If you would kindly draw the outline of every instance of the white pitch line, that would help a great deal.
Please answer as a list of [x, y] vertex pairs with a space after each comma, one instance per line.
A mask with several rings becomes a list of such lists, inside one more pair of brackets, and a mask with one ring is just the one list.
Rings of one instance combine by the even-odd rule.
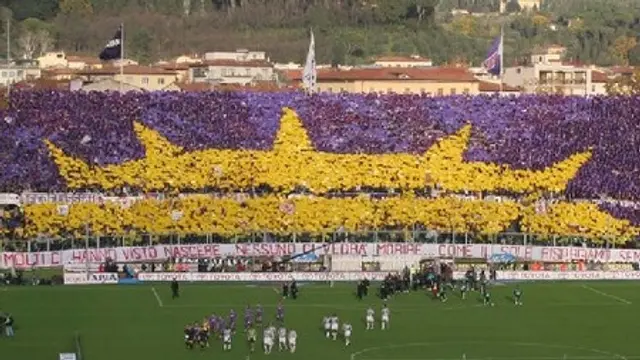
[[598, 294], [615, 300], [624, 303], [628, 305], [632, 304], [632, 302], [623, 298], [604, 292], [596, 289], [587, 285], [582, 285], [583, 288], [591, 291]]
[[[483, 357], [475, 358], [467, 357], [463, 356], [463, 359], [468, 360], [557, 360], [560, 358], [558, 356], [554, 357], [513, 357], [514, 356], [506, 357]], [[565, 354], [561, 359], [574, 360], [613, 360], [620, 359], [620, 357], [616, 355], [616, 356], [607, 357], [606, 355], [594, 356], [568, 356]], [[363, 360], [460, 360], [460, 358], [421, 358], [417, 359], [405, 358], [395, 358], [391, 359], [385, 358], [364, 358]], [[624, 356], [624, 359], [631, 360], [636, 360], [640, 359], [640, 356]]]
[[280, 295], [280, 293], [277, 288], [273, 287], [272, 286], [272, 290], [277, 294]]
[[160, 307], [164, 307], [164, 306], [163, 302], [155, 288], [156, 287], [151, 287], [152, 293], [153, 291], [154, 296], [156, 299], [159, 306]]

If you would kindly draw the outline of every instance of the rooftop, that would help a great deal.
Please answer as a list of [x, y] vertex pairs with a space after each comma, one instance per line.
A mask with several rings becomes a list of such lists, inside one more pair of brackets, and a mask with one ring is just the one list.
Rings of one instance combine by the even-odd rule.
[[[326, 69], [318, 70], [317, 77], [317, 81], [347, 81], [370, 80], [376, 81], [393, 80], [443, 81], [462, 82], [475, 82], [477, 80], [467, 68], [451, 67], [415, 68], [392, 68], [364, 68], [348, 70]], [[282, 73], [291, 81], [300, 81], [302, 78], [302, 70], [289, 70]]]
[[[167, 70], [162, 68], [136, 65], [126, 66], [123, 69], [123, 73], [129, 75], [177, 75], [176, 71]], [[74, 73], [80, 75], [116, 75], [120, 73], [120, 68], [111, 66], [99, 69], [94, 69], [80, 70]]]
[[212, 66], [237, 67], [252, 68], [250, 67], [267, 68], [272, 68], [273, 64], [265, 60], [256, 60], [242, 61], [226, 59], [221, 59], [217, 60], [207, 60], [200, 63], [195, 64], [191, 64], [190, 67], [207, 67]]
[[498, 83], [489, 82], [485, 81], [480, 81], [479, 84], [479, 91], [482, 92], [519, 92], [522, 90], [520, 89], [503, 83], [502, 85], [502, 89], [500, 88], [500, 84]]

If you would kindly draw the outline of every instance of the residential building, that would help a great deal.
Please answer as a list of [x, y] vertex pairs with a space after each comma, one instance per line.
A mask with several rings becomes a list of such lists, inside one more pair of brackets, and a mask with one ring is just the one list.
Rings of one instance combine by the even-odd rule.
[[274, 65], [274, 69], [277, 70], [294, 70], [301, 69], [302, 67], [302, 65], [297, 63], [291, 62], [285, 64], [283, 63], [275, 63]]
[[607, 84], [609, 81], [609, 77], [606, 73], [599, 71], [594, 70], [592, 73], [591, 95], [607, 95]]
[[80, 90], [87, 92], [92, 91], [107, 92], [122, 92], [124, 93], [133, 91], [138, 92], [144, 91], [144, 89], [138, 86], [133, 85], [118, 81], [112, 78], [108, 78], [97, 81], [87, 83], [82, 86]]
[[374, 60], [374, 66], [397, 68], [396, 67], [404, 68], [411, 67], [432, 67], [433, 63], [431, 59], [421, 57], [420, 55], [413, 55], [411, 56], [387, 56], [379, 57]]
[[57, 68], [82, 69], [88, 69], [103, 68], [103, 63], [98, 57], [92, 56], [68, 55], [62, 51], [56, 51], [54, 52], [48, 52], [37, 59], [40, 68], [45, 69]]
[[97, 57], [86, 56], [66, 55], [67, 64], [66, 68], [75, 69], [98, 69], [103, 67], [103, 62]]
[[[333, 93], [345, 92], [354, 93], [386, 93], [409, 94], [420, 94], [437, 96], [466, 94], [475, 95], [479, 94], [479, 82], [466, 68], [448, 67], [414, 68], [400, 68], [363, 68], [347, 70], [330, 69], [317, 71], [317, 86], [319, 91]], [[299, 86], [302, 80], [302, 71], [287, 71], [287, 78]]]
[[28, 80], [39, 79], [41, 75], [41, 71], [38, 67], [29, 65], [21, 65], [13, 63], [11, 64], [6, 64], [0, 65], [0, 85], [5, 86]]
[[48, 68], [42, 70], [42, 77], [46, 79], [59, 81], [66, 80], [66, 81], [74, 79], [78, 77], [76, 73], [81, 70], [74, 69], [64, 68]]
[[74, 74], [81, 78], [86, 82], [98, 82], [109, 79], [136, 87], [146, 91], [153, 91], [166, 90], [177, 81], [178, 76], [178, 72], [154, 67], [136, 66], [125, 66], [121, 75], [119, 67], [107, 67], [100, 69], [79, 70]]
[[173, 62], [173, 63], [178, 64], [193, 64], [201, 62], [202, 60], [198, 54], [192, 54], [188, 55], [182, 55], [177, 57]]
[[567, 49], [563, 46], [554, 44], [545, 47], [539, 48], [534, 49], [530, 59], [532, 64], [545, 64], [545, 65], [562, 63], [564, 59]]
[[[521, 11], [531, 11], [538, 10], [542, 7], [543, 0], [517, 0], [517, 1], [520, 6]], [[506, 11], [507, 3], [513, 0], [501, 0], [500, 3], [500, 13], [505, 13]]]
[[163, 69], [169, 71], [176, 72], [177, 76], [177, 82], [188, 82], [190, 75], [190, 64], [185, 62], [181, 63], [165, 63], [159, 64], [153, 67]]
[[265, 52], [261, 51], [250, 51], [247, 49], [238, 49], [234, 52], [211, 52], [205, 53], [204, 61], [218, 61], [222, 60], [227, 61], [245, 62], [256, 61], [262, 61], [269, 62]]
[[531, 66], [521, 66], [505, 68], [503, 81], [510, 86], [522, 88], [524, 93], [550, 93], [566, 95], [590, 95], [594, 93], [594, 89], [592, 86], [592, 67], [568, 65], [560, 63], [552, 63], [548, 64], [538, 63]]
[[60, 50], [55, 52], [48, 52], [41, 56], [37, 58], [40, 68], [44, 69], [53, 68], [65, 68], [68, 66], [68, 62], [66, 58], [66, 54]]
[[216, 59], [214, 60], [206, 60], [200, 64], [195, 64], [190, 67], [189, 81], [194, 82], [208, 82], [216, 84], [229, 84], [248, 85], [258, 81], [275, 81], [276, 77], [274, 71], [273, 65], [264, 59], [243, 61], [225, 59]]
[[491, 95], [512, 96], [516, 96], [521, 94], [521, 89], [516, 87], [511, 86], [503, 83], [501, 87], [500, 82], [496, 83], [495, 82], [479, 81], [479, 94], [484, 95]]

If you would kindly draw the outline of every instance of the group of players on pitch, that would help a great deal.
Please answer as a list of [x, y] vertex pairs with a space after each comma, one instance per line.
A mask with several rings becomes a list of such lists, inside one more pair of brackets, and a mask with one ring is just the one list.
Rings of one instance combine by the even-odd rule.
[[[223, 350], [227, 351], [231, 350], [233, 337], [236, 333], [236, 329], [237, 313], [232, 309], [227, 316], [219, 316], [215, 314], [205, 318], [200, 322], [196, 322], [186, 326], [184, 330], [185, 338], [185, 343], [188, 349], [193, 349], [196, 345], [203, 349], [210, 346], [209, 338], [213, 336], [222, 340], [223, 346]], [[276, 309], [276, 324], [280, 326], [277, 330], [273, 324], [268, 324], [263, 327], [263, 348], [265, 353], [268, 354], [272, 352], [277, 334], [278, 345], [280, 351], [288, 350], [293, 353], [296, 349], [296, 345], [297, 335], [296, 331], [291, 329], [287, 330], [284, 326], [284, 305], [280, 302]], [[261, 305], [258, 305], [254, 308], [248, 305], [245, 309], [244, 316], [244, 332], [250, 347], [251, 352], [254, 352], [257, 340], [257, 334], [256, 325], [259, 326], [263, 324], [263, 309]]]
[[[200, 322], [196, 322], [185, 327], [185, 343], [188, 349], [192, 349], [197, 346], [203, 349], [209, 347], [211, 335], [222, 340], [223, 350], [227, 351], [231, 350], [233, 337], [236, 333], [236, 323], [237, 313], [232, 309], [227, 317], [222, 317], [214, 314]], [[285, 329], [284, 324], [284, 306], [279, 302], [276, 312], [276, 323], [279, 328], [270, 323], [263, 327], [263, 349], [265, 354], [270, 354], [277, 340], [279, 351], [289, 351], [295, 354], [297, 341], [297, 332], [292, 329]], [[262, 325], [263, 311], [262, 306], [258, 305], [254, 309], [249, 306], [245, 309], [245, 325], [244, 330], [251, 352], [255, 351], [257, 340], [257, 333], [256, 326]], [[337, 340], [340, 332], [340, 322], [336, 314], [324, 318], [322, 323], [324, 327], [326, 338]], [[385, 303], [381, 309], [380, 326], [382, 330], [388, 329], [390, 320], [390, 310]], [[342, 324], [342, 336], [346, 346], [350, 346], [353, 327], [348, 321]], [[366, 330], [375, 330], [375, 311], [371, 308], [367, 308], [365, 315]]]
[[[452, 283], [443, 284], [443, 283], [434, 282], [431, 288], [432, 293], [434, 298], [444, 302], [448, 299], [446, 290], [447, 288], [454, 290], [456, 286]], [[480, 282], [479, 291], [485, 306], [495, 306], [495, 303], [491, 299], [491, 294], [485, 281]], [[465, 300], [469, 291], [473, 289], [465, 280], [458, 285], [460, 293], [460, 299]], [[522, 290], [517, 285], [513, 291], [513, 300], [515, 305], [519, 306], [523, 305], [522, 300]]]
[[[322, 318], [326, 337], [336, 341], [338, 338], [340, 326], [339, 325], [339, 319], [336, 314]], [[382, 330], [385, 330], [389, 328], [390, 316], [390, 310], [385, 302], [381, 310], [380, 325]], [[353, 327], [348, 321], [342, 324], [342, 335], [346, 346], [351, 345], [351, 338], [353, 330]], [[370, 306], [365, 313], [365, 318], [366, 330], [371, 330], [375, 329], [375, 312]]]

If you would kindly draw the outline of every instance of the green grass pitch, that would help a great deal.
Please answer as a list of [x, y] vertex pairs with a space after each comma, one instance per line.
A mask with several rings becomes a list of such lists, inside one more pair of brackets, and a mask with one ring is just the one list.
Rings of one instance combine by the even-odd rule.
[[[524, 305], [516, 308], [510, 300], [514, 285], [495, 286], [491, 290], [496, 307], [483, 307], [476, 292], [463, 301], [454, 291], [446, 303], [435, 302], [424, 292], [397, 295], [388, 302], [392, 312], [390, 330], [365, 331], [363, 321], [365, 309], [371, 305], [379, 313], [382, 301], [373, 296], [359, 303], [353, 296], [354, 284], [339, 284], [332, 288], [325, 284], [303, 285], [299, 300], [285, 300], [286, 326], [298, 331], [298, 348], [295, 354], [274, 352], [268, 356], [259, 351], [250, 355], [241, 331], [233, 338], [233, 350], [223, 354], [221, 342], [213, 340], [210, 349], [185, 350], [183, 341], [182, 326], [214, 312], [227, 314], [232, 307], [239, 312], [239, 329], [246, 304], [262, 304], [265, 308], [265, 321], [274, 318], [274, 306], [280, 298], [275, 288], [267, 285], [182, 284], [182, 298], [172, 301], [168, 284], [117, 286], [73, 286], [0, 288], [0, 311], [13, 312], [16, 323], [16, 338], [0, 337], [0, 356], [4, 359], [57, 359], [57, 353], [74, 351], [74, 332], [80, 332], [84, 360], [143, 359], [166, 360], [215, 358], [220, 359], [395, 360], [640, 360], [638, 325], [640, 318], [640, 284], [632, 282], [540, 282], [521, 284]], [[320, 328], [322, 317], [334, 312], [344, 321], [349, 320], [354, 326], [352, 345], [347, 347], [340, 341], [327, 340]]]

